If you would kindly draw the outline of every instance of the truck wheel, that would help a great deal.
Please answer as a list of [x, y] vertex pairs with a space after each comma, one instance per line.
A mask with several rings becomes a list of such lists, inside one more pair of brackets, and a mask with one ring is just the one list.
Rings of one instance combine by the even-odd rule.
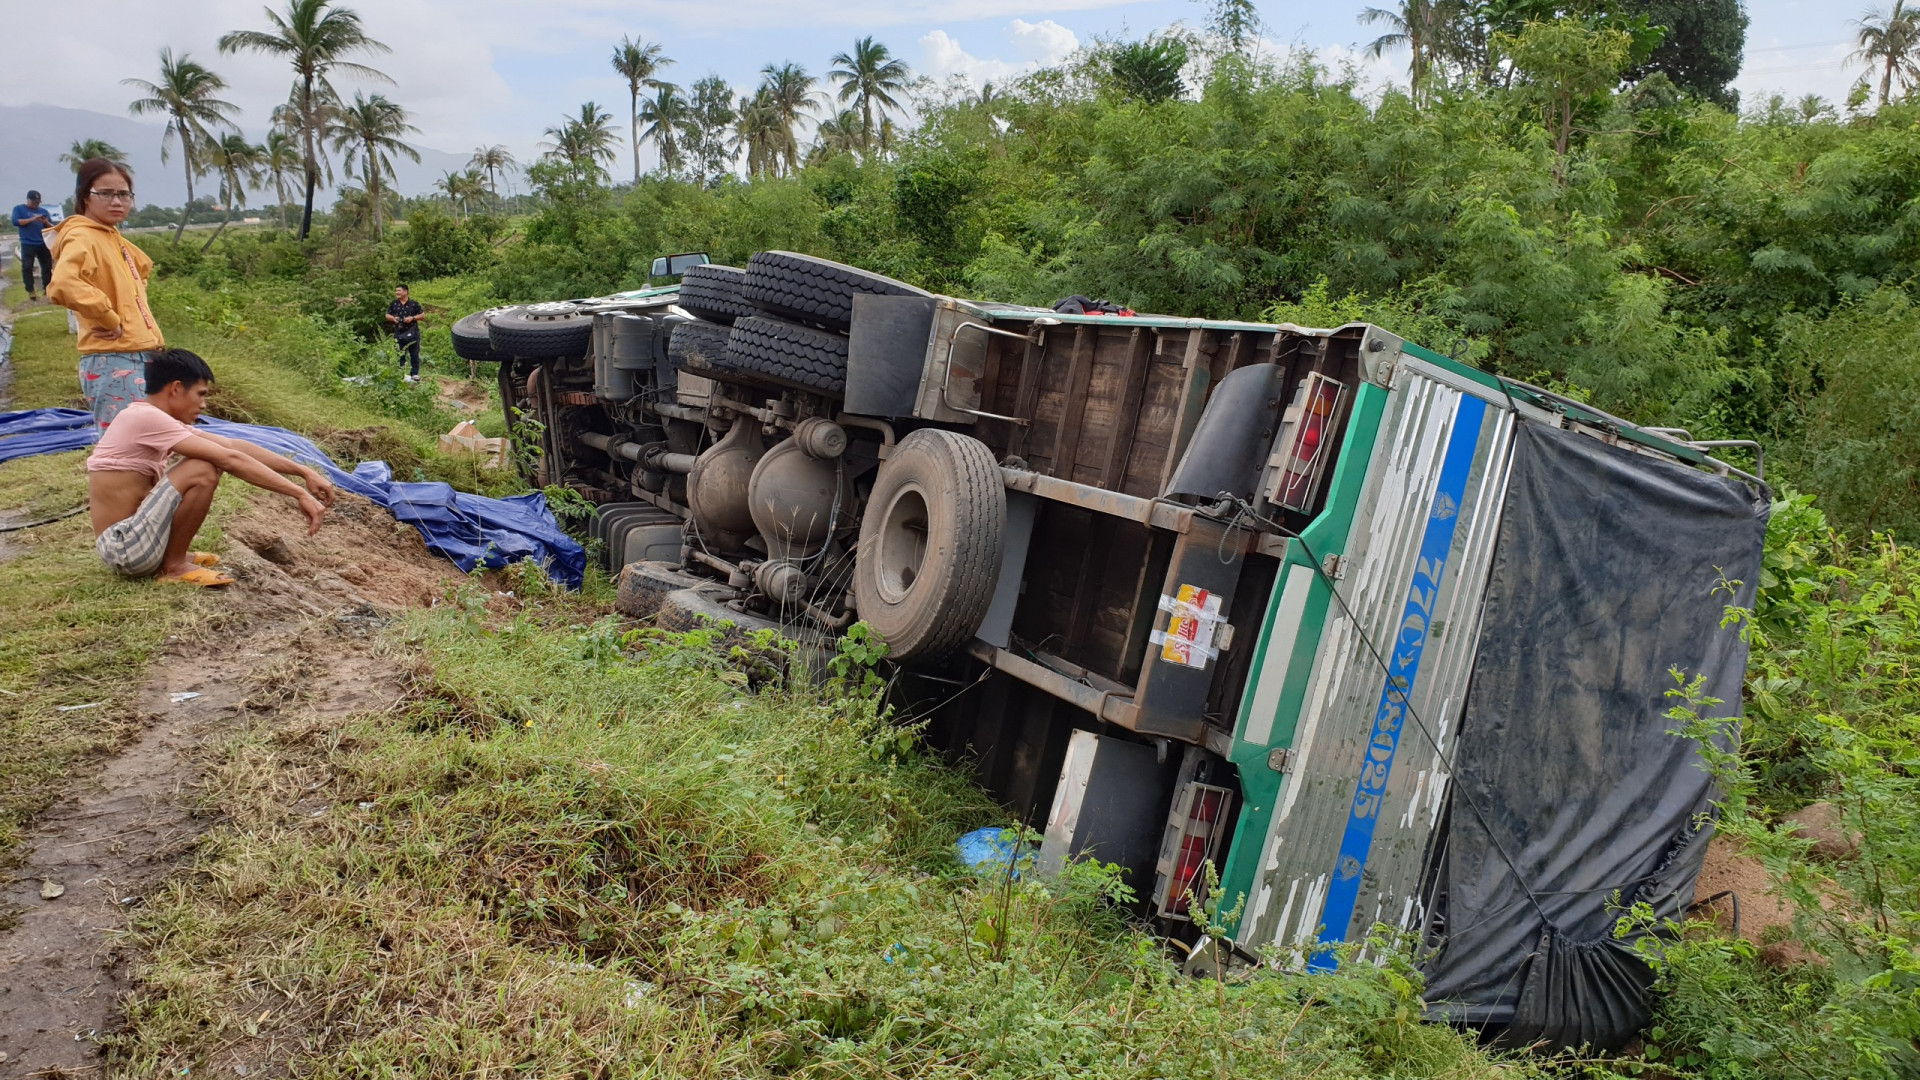
[[652, 562], [635, 562], [620, 569], [614, 608], [621, 614], [635, 619], [652, 617], [661, 612], [663, 602], [668, 595], [680, 590], [686, 590], [710, 583], [704, 579], [680, 571], [664, 563]]
[[737, 373], [755, 377], [785, 387], [837, 396], [845, 393], [849, 339], [844, 335], [762, 316], [754, 316], [737, 320], [728, 342], [725, 367]]
[[747, 271], [733, 267], [708, 264], [691, 268], [682, 278], [677, 303], [685, 311], [708, 322], [729, 326], [739, 317], [755, 314], [757, 310], [742, 297], [742, 289]]
[[492, 348], [488, 321], [494, 310], [472, 313], [456, 321], [450, 330], [454, 351], [460, 358], [478, 362], [495, 362], [510, 359]]
[[1006, 499], [1002, 478], [992, 451], [976, 439], [940, 429], [922, 429], [905, 436], [881, 464], [861, 523], [854, 580], [857, 613], [887, 642], [889, 656], [896, 659], [935, 658], [954, 652], [974, 636], [992, 601], [1001, 565], [1006, 519]]
[[728, 327], [705, 321], [687, 321], [676, 324], [669, 339], [667, 354], [670, 365], [677, 370], [691, 371], [697, 374], [709, 374], [724, 364], [730, 331]]
[[845, 333], [850, 329], [853, 296], [861, 293], [885, 296], [931, 296], [925, 291], [897, 280], [839, 263], [790, 252], [768, 250], [751, 257], [741, 295], [751, 304], [777, 316]]
[[751, 636], [755, 631], [770, 630], [799, 645], [798, 655], [804, 667], [816, 677], [825, 675], [836, 638], [811, 627], [784, 625], [758, 615], [736, 611], [725, 606], [716, 596], [731, 592], [716, 582], [707, 581], [691, 588], [683, 588], [667, 593], [661, 600], [654, 621], [656, 628], [678, 633], [705, 628], [718, 623], [732, 623], [720, 636], [719, 643], [725, 650], [738, 647], [748, 650], [747, 673], [759, 683], [785, 673], [787, 653], [774, 650], [761, 651], [751, 648]]
[[563, 301], [506, 308], [494, 313], [489, 320], [489, 338], [493, 351], [513, 356], [534, 359], [583, 357], [591, 342], [591, 316], [575, 305]]

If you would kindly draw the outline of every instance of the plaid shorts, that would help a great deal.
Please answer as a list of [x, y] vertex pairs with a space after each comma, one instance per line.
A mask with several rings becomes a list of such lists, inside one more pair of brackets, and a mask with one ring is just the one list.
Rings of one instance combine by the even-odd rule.
[[145, 371], [148, 354], [144, 352], [109, 352], [80, 355], [79, 376], [83, 393], [92, 410], [97, 427], [103, 430], [131, 402], [144, 399], [146, 394]]
[[160, 569], [171, 532], [173, 519], [182, 501], [181, 492], [167, 479], [163, 477], [131, 516], [107, 528], [96, 539], [96, 551], [108, 567], [123, 576], [138, 577], [150, 576]]

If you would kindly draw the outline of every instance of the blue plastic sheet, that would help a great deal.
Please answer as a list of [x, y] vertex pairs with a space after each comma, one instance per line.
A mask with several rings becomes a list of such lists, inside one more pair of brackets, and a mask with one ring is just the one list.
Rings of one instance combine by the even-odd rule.
[[[551, 578], [573, 589], [581, 586], [586, 562], [584, 549], [561, 529], [539, 492], [499, 500], [461, 492], [442, 482], [395, 482], [385, 462], [364, 462], [350, 472], [340, 468], [308, 439], [282, 428], [231, 422], [203, 416], [201, 425], [220, 435], [246, 440], [327, 473], [338, 488], [361, 495], [391, 511], [396, 519], [418, 528], [430, 549], [451, 560], [465, 572], [480, 566], [496, 568], [528, 558], [543, 566]], [[95, 440], [91, 414], [83, 410], [43, 409], [0, 414], [0, 462], [27, 456], [85, 448]]]
[[40, 409], [0, 413], [0, 463], [30, 456], [81, 449], [93, 444], [96, 434], [91, 413], [84, 410], [60, 409]]
[[1005, 877], [1010, 871], [1017, 880], [1022, 870], [1030, 867], [1035, 854], [1031, 845], [1020, 843], [1015, 831], [1002, 827], [994, 826], [977, 829], [962, 835], [956, 842], [956, 852], [961, 862], [977, 874], [988, 877]]

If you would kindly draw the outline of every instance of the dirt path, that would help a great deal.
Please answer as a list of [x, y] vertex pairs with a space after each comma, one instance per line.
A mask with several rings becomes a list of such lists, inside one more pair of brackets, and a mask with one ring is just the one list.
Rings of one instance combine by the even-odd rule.
[[26, 839], [27, 859], [0, 887], [0, 953], [0, 1078], [97, 1074], [101, 1064], [94, 1036], [114, 1029], [129, 981], [129, 959], [117, 945], [129, 911], [189, 857], [199, 836], [218, 822], [196, 810], [196, 791], [210, 753], [238, 726], [283, 715], [304, 723], [382, 708], [396, 700], [400, 690], [388, 664], [374, 654], [375, 631], [401, 609], [428, 601], [459, 575], [425, 550], [418, 537], [372, 504], [347, 497], [319, 538], [307, 539], [284, 500], [262, 500], [228, 524], [229, 564], [241, 583], [209, 604], [203, 621], [154, 661], [137, 700], [142, 732], [40, 817]]

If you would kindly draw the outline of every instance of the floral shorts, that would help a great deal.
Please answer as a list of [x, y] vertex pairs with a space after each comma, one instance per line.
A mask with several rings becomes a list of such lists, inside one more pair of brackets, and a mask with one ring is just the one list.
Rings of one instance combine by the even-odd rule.
[[144, 399], [146, 394], [145, 371], [148, 354], [144, 352], [81, 354], [79, 373], [82, 391], [92, 410], [97, 427], [104, 429], [131, 402]]

